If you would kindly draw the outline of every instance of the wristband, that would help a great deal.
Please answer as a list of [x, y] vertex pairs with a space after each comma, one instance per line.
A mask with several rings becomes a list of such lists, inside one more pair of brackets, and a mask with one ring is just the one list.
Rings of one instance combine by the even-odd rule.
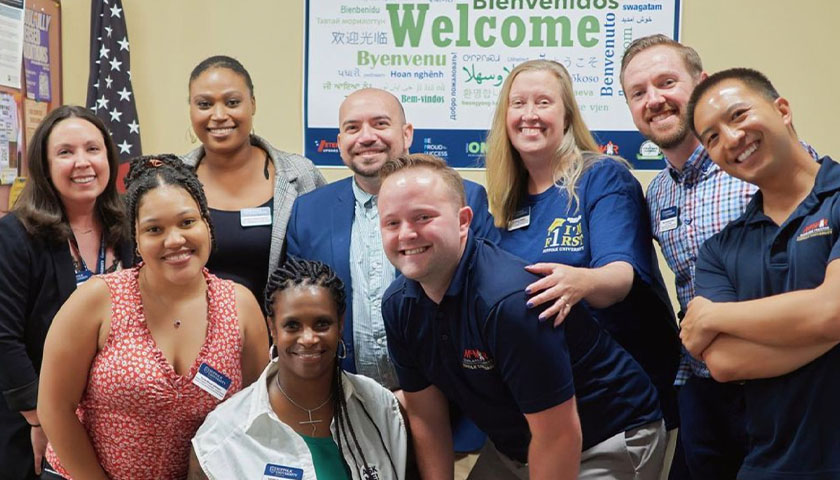
[[39, 424], [30, 424], [28, 425], [32, 428], [41, 428], [41, 425]]

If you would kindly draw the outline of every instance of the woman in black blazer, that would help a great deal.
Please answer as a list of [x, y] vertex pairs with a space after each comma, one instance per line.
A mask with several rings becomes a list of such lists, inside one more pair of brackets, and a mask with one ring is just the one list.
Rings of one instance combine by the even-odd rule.
[[0, 477], [11, 480], [39, 478], [46, 441], [35, 411], [44, 340], [54, 315], [77, 286], [92, 275], [112, 271], [131, 264], [133, 260], [131, 249], [126, 247], [128, 238], [122, 204], [116, 186], [118, 159], [117, 149], [104, 124], [86, 108], [75, 106], [62, 106], [47, 115], [33, 135], [27, 153], [29, 176], [23, 192], [10, 213], [0, 220], [0, 394]]

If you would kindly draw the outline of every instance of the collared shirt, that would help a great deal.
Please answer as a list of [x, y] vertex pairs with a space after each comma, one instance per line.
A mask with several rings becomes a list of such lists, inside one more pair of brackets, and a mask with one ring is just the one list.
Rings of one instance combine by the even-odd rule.
[[[698, 252], [704, 242], [742, 214], [758, 187], [726, 174], [713, 162], [704, 148], [699, 145], [686, 162], [681, 172], [669, 163], [649, 184], [646, 195], [651, 221], [652, 235], [660, 245], [663, 256], [675, 276], [676, 291], [681, 310], [685, 311], [689, 302], [695, 297], [694, 275]], [[709, 379], [710, 375], [704, 363], [684, 352], [675, 383], [681, 386], [691, 374]], [[802, 142], [803, 147], [816, 159], [818, 155], [810, 146]], [[677, 219], [668, 224], [669, 216], [674, 214]]]
[[539, 278], [524, 269], [526, 262], [491, 243], [469, 235], [466, 246], [445, 296], [438, 305], [427, 296], [418, 282], [400, 276], [385, 293], [383, 308], [391, 353], [403, 390], [414, 393], [434, 384], [486, 433], [500, 452], [517, 461], [526, 462], [531, 434], [524, 414], [536, 413], [558, 405], [575, 396], [580, 417], [584, 450], [616, 434], [662, 418], [654, 388], [640, 367], [598, 324], [582, 306], [575, 305], [560, 327], [538, 320], [539, 308], [527, 309], [524, 287]]
[[[278, 367], [278, 363], [270, 363], [256, 382], [220, 405], [208, 415], [192, 440], [192, 445], [201, 468], [209, 479], [262, 478], [274, 472], [273, 478], [295, 478], [301, 480], [316, 480], [312, 457], [303, 438], [279, 419], [270, 405], [267, 384]], [[404, 477], [407, 449], [407, 434], [396, 397], [371, 379], [344, 372], [342, 376], [348, 418], [370, 469], [362, 473], [363, 465], [351, 438], [342, 434], [341, 445], [344, 458], [354, 480], [365, 480], [369, 478], [400, 479]], [[332, 421], [331, 428], [333, 439], [337, 438], [336, 425]]]
[[351, 232], [350, 251], [350, 268], [352, 288], [353, 316], [353, 341], [355, 348], [355, 363], [357, 372], [374, 379], [384, 386], [393, 389], [398, 387], [398, 380], [388, 355], [386, 334], [382, 318], [381, 307], [382, 296], [395, 277], [395, 270], [385, 255], [381, 238], [377, 205], [377, 197], [366, 192], [353, 180], [352, 187], [355, 200], [355, 209]]
[[[779, 226], [763, 212], [761, 192], [757, 193], [742, 216], [731, 223], [701, 247], [696, 268], [696, 293], [716, 302], [747, 301], [798, 290], [813, 289], [824, 283], [828, 264], [840, 258], [840, 166], [828, 157], [823, 157], [811, 192]], [[840, 346], [836, 346], [820, 357], [790, 373], [778, 377], [746, 381], [744, 386], [747, 426], [750, 447], [737, 478], [747, 480], [840, 479], [840, 418], [836, 412], [840, 399], [840, 377], [836, 374], [840, 361]]]

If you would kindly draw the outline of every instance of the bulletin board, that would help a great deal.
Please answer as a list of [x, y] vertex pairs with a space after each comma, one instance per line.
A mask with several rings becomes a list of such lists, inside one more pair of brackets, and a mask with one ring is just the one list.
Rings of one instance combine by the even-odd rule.
[[25, 154], [28, 142], [40, 122], [48, 112], [62, 104], [61, 14], [60, 3], [56, 0], [26, 0], [24, 7], [22, 56], [19, 89], [0, 84], [0, 129], [4, 129], [0, 138], [0, 153], [7, 156], [6, 162], [0, 161], [0, 204], [0, 216], [8, 211], [10, 186], [19, 177], [25, 177], [27, 173]]

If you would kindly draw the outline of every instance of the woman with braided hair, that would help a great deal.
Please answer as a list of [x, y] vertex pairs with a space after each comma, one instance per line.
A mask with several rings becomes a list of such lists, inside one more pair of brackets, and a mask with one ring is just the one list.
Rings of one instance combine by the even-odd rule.
[[271, 362], [258, 381], [221, 405], [209, 415], [194, 437], [189, 479], [251, 478], [261, 474], [266, 478], [384, 480], [405, 478], [407, 435], [397, 400], [391, 392], [369, 378], [344, 372], [338, 360], [343, 354], [341, 332], [345, 303], [343, 283], [329, 267], [322, 263], [290, 258], [270, 275], [266, 287], [265, 306], [274, 343], [271, 348]]
[[265, 350], [267, 335], [258, 303], [248, 289], [208, 273], [205, 266], [214, 239], [203, 189], [193, 172], [172, 154], [135, 158], [127, 176], [126, 208], [139, 266], [93, 279], [78, 288], [58, 312], [47, 335], [37, 411], [48, 439], [46, 478], [107, 479], [184, 479], [187, 474], [190, 440], [207, 415], [216, 405], [256, 379], [268, 360]]

